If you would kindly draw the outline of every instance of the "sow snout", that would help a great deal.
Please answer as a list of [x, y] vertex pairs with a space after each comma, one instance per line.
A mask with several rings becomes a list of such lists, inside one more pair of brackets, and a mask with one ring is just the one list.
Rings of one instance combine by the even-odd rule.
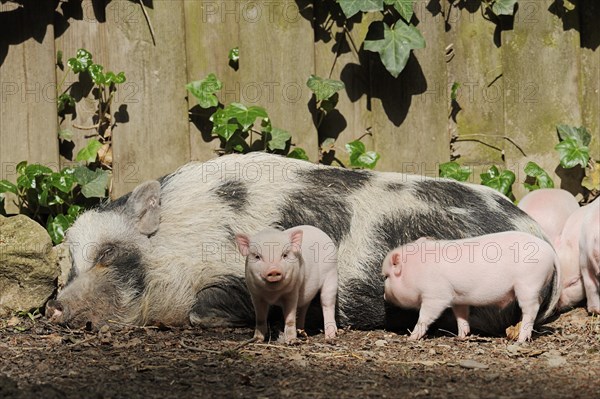
[[65, 309], [63, 305], [60, 301], [56, 300], [49, 300], [46, 305], [45, 313], [50, 322], [57, 323], [63, 323], [65, 320]]

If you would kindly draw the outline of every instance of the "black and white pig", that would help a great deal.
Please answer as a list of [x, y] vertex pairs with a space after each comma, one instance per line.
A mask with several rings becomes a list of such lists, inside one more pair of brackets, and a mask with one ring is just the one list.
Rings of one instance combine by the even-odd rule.
[[[263, 153], [246, 155], [230, 155], [202, 163], [190, 163], [162, 179], [141, 184], [133, 192], [97, 209], [83, 213], [67, 232], [66, 241], [72, 257], [72, 267], [66, 284], [56, 299], [48, 303], [46, 313], [54, 321], [76, 326], [91, 322], [96, 325], [114, 319], [141, 325], [158, 322], [175, 325], [188, 324], [203, 326], [253, 326], [254, 310], [244, 280], [244, 260], [235, 247], [235, 234], [256, 232], [272, 225], [286, 229], [299, 225], [311, 225], [321, 229], [333, 239], [339, 250], [338, 325], [364, 329], [381, 328], [402, 329], [414, 326], [418, 313], [385, 305], [380, 270], [383, 259], [390, 250], [424, 236], [440, 239], [458, 239], [509, 230], [520, 230], [542, 237], [539, 226], [504, 196], [484, 186], [460, 183], [455, 181], [394, 173], [353, 170], [325, 166]], [[505, 308], [474, 307], [470, 318], [472, 330], [501, 335], [507, 326], [517, 323], [521, 313], [513, 302]], [[559, 295], [559, 283], [555, 275], [542, 291], [541, 315], [556, 303]], [[309, 312], [306, 325], [323, 323]], [[445, 327], [454, 328], [451, 316]]]

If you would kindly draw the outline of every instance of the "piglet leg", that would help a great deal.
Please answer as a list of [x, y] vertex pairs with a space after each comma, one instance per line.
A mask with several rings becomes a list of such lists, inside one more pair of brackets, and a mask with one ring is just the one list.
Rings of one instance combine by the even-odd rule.
[[298, 293], [294, 293], [289, 295], [285, 300], [283, 304], [284, 320], [285, 318], [284, 337], [286, 343], [291, 342], [297, 338], [296, 323], [297, 309], [298, 297]]
[[411, 334], [409, 338], [411, 340], [417, 340], [422, 338], [426, 333], [428, 328], [442, 313], [449, 305], [447, 301], [431, 300], [427, 300], [425, 299], [422, 303], [421, 308], [419, 314], [419, 318], [416, 325]]
[[454, 305], [452, 308], [457, 321], [458, 333], [458, 338], [465, 338], [470, 332], [470, 326], [468, 321], [469, 307], [468, 305]]

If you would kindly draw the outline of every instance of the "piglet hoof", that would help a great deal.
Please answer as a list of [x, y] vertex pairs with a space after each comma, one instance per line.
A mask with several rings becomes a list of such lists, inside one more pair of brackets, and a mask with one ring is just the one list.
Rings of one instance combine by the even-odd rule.
[[408, 338], [409, 341], [417, 341], [423, 337], [418, 334], [419, 333], [412, 333]]
[[325, 336], [326, 340], [332, 340], [336, 338], [337, 332], [337, 326], [335, 325], [329, 325], [325, 327]]
[[588, 307], [587, 310], [590, 315], [600, 315], [600, 308], [596, 307]]

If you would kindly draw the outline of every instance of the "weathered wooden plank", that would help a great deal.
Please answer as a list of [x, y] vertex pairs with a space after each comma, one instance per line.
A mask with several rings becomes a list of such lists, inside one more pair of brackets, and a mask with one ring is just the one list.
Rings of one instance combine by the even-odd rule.
[[[7, 5], [2, 8], [0, 35], [9, 45], [6, 56], [0, 63], [0, 164], [2, 168], [0, 179], [16, 180], [16, 164], [26, 159], [29, 163], [40, 163], [57, 170], [59, 166], [58, 153], [56, 101], [55, 88], [56, 84], [54, 70], [55, 59], [53, 26], [48, 22], [52, 20], [54, 9], [46, 5], [34, 6], [12, 10]], [[6, 203], [8, 212], [16, 212], [10, 199]]]
[[[95, 12], [102, 12], [102, 8], [94, 9], [93, 0], [83, 0], [80, 9], [66, 7], [61, 10], [63, 18], [69, 20], [69, 27], [55, 39], [55, 46], [58, 51], [62, 51], [64, 68], [56, 67], [56, 79], [60, 87], [56, 87], [59, 94], [66, 90], [77, 100], [74, 113], [65, 114], [63, 118], [59, 118], [60, 129], [69, 131], [73, 133], [72, 145], [64, 142], [61, 147], [61, 167], [76, 164], [75, 158], [79, 150], [83, 149], [92, 135], [96, 133], [96, 129], [81, 129], [95, 125], [94, 117], [98, 110], [98, 101], [95, 97], [95, 93], [92, 89], [93, 85], [87, 74], [75, 75], [67, 66], [68, 59], [76, 56], [77, 49], [84, 48], [92, 54], [94, 62], [110, 69], [111, 66], [107, 64], [107, 51], [110, 51], [106, 41], [106, 24], [99, 21]], [[81, 13], [81, 18], [77, 15], [72, 15]], [[114, 130], [118, 133], [118, 128]]]
[[185, 35], [183, 9], [183, 1], [152, 1], [153, 8], [146, 7], [152, 25], [156, 34], [156, 45], [154, 45], [149, 28], [139, 4], [123, 0], [115, 0], [108, 4], [106, 10], [107, 28], [107, 49], [110, 68], [116, 71], [125, 71], [128, 81], [121, 89], [121, 95], [117, 100], [114, 108], [118, 109], [121, 105], [126, 106], [128, 122], [118, 124], [118, 130], [113, 130], [114, 160], [114, 187], [113, 196], [118, 196], [129, 191], [142, 181], [158, 177], [174, 170], [190, 159], [190, 137], [188, 119], [188, 106], [185, 96], [185, 86], [187, 79], [185, 60]]
[[592, 157], [597, 160], [600, 160], [600, 29], [598, 29], [598, 18], [600, 15], [600, 2], [593, 0], [581, 0], [578, 5], [580, 21], [581, 47], [580, 51], [581, 59], [580, 85], [582, 93], [582, 123], [592, 133], [593, 139], [590, 147]]
[[449, 160], [449, 148], [447, 92], [447, 78], [445, 60], [443, 56], [446, 47], [443, 17], [439, 14], [434, 17], [424, 3], [418, 2], [415, 8], [415, 15], [420, 22], [418, 27], [426, 41], [426, 48], [414, 51], [404, 70], [396, 80], [386, 71], [375, 53], [370, 54], [371, 85], [372, 91], [371, 105], [373, 113], [373, 130], [375, 149], [382, 155], [377, 169], [391, 170], [437, 177], [439, 163]]
[[453, 155], [461, 165], [470, 166], [473, 170], [470, 181], [479, 182], [479, 175], [493, 165], [504, 166], [502, 151], [506, 144], [502, 137], [504, 133], [504, 107], [503, 98], [502, 59], [501, 49], [494, 41], [495, 24], [483, 17], [480, 8], [482, 3], [478, 0], [470, 0], [463, 3], [446, 6], [447, 19], [449, 27], [446, 37], [450, 47], [447, 66], [449, 89], [456, 82], [459, 86], [457, 93], [457, 100], [450, 112], [449, 129], [456, 134], [457, 140], [453, 148]]
[[529, 160], [535, 161], [553, 176], [557, 185], [575, 190], [578, 185], [575, 180], [559, 179], [555, 171], [559, 161], [558, 153], [553, 148], [558, 142], [555, 125], [560, 124], [582, 125], [579, 86], [579, 32], [575, 29], [565, 30], [562, 25], [578, 26], [577, 13], [564, 14], [561, 18], [547, 10], [553, 5], [553, 0], [524, 0], [519, 2], [519, 9], [514, 21], [514, 29], [502, 32], [502, 45], [505, 116], [505, 133], [520, 145], [527, 156], [525, 156], [513, 146], [506, 146], [506, 166], [517, 173], [517, 182], [514, 188], [516, 198], [521, 197], [525, 192], [522, 184], [526, 177], [523, 169]]
[[[339, 5], [332, 2], [314, 2], [316, 23], [315, 30], [315, 75], [322, 77], [344, 81], [346, 89], [339, 92], [339, 100], [335, 110], [324, 118], [319, 130], [319, 138], [321, 142], [326, 138], [336, 138], [336, 157], [346, 163], [348, 157], [344, 149], [345, 144], [361, 137], [371, 126], [371, 113], [368, 108], [369, 78], [368, 64], [361, 66], [361, 59], [365, 62], [364, 52], [360, 52], [361, 45], [365, 38], [372, 18], [365, 16], [358, 22], [346, 22], [346, 28], [343, 24], [343, 19], [339, 21], [331, 20], [330, 16], [339, 14]], [[365, 136], [362, 140], [368, 149], [372, 148], [373, 139], [369, 136]]]
[[[187, 69], [187, 78], [189, 82], [204, 78], [211, 73], [215, 73], [223, 83], [223, 89], [218, 95], [222, 102], [227, 103], [235, 101], [239, 103], [241, 95], [240, 72], [229, 66], [228, 57], [229, 50], [239, 45], [239, 23], [242, 16], [239, 3], [235, 2], [199, 1], [184, 1], [185, 17]], [[220, 147], [219, 140], [213, 138], [210, 133], [211, 127], [206, 118], [215, 110], [204, 110], [199, 107], [195, 98], [188, 93], [188, 103], [191, 110], [190, 138], [191, 154], [192, 160], [205, 160], [215, 157], [214, 150]], [[253, 62], [249, 53], [243, 55], [241, 65]]]
[[311, 160], [317, 160], [318, 137], [310, 113], [305, 110], [312, 94], [306, 86], [307, 79], [314, 70], [314, 39], [309, 15], [300, 15], [299, 5], [293, 0], [267, 1], [245, 1], [235, 2], [239, 5], [241, 102], [248, 105], [259, 105], [266, 108], [274, 126], [287, 130], [292, 134], [292, 142], [305, 149]]

